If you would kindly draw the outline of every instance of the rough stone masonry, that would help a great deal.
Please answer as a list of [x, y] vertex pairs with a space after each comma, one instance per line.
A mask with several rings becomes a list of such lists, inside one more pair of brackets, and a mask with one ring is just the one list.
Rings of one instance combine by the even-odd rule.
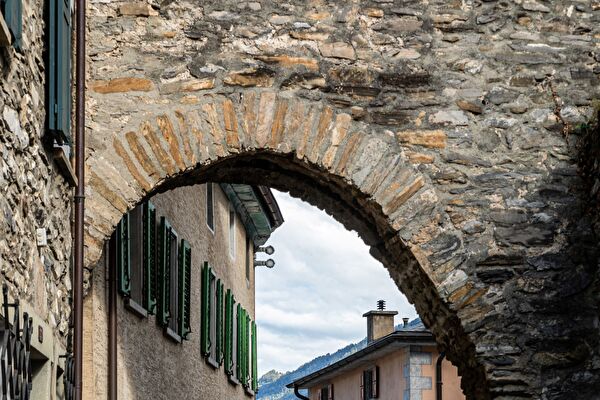
[[355, 0], [351, 1], [238, 1], [92, 2], [88, 14], [90, 72], [89, 93], [89, 208], [87, 226], [88, 262], [91, 266], [99, 257], [101, 246], [124, 211], [151, 193], [187, 183], [213, 179], [259, 182], [290, 191], [320, 206], [359, 232], [418, 310], [462, 375], [464, 390], [470, 398], [522, 399], [594, 398], [600, 385], [600, 367], [598, 305], [598, 240], [585, 213], [585, 194], [576, 166], [578, 138], [573, 128], [591, 116], [591, 101], [600, 97], [600, 1]]

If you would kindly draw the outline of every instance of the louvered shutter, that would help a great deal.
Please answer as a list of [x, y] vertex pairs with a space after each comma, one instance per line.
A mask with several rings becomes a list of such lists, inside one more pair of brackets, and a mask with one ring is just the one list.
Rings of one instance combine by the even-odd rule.
[[188, 340], [188, 336], [191, 331], [190, 317], [191, 307], [191, 248], [189, 244], [186, 240], [182, 240], [181, 242], [179, 258], [179, 284], [178, 288], [179, 302], [178, 333], [184, 340]]
[[22, 0], [6, 0], [2, 2], [2, 11], [4, 18], [6, 24], [9, 30], [12, 37], [12, 43], [15, 48], [20, 50], [22, 47]]
[[360, 376], [360, 392], [361, 400], [365, 400], [365, 374], [363, 371]]
[[219, 365], [223, 365], [224, 355], [224, 331], [223, 322], [224, 324], [223, 312], [224, 306], [223, 301], [224, 301], [223, 297], [224, 285], [219, 278], [216, 285], [216, 360]]
[[201, 311], [201, 352], [206, 357], [210, 356], [211, 348], [210, 333], [211, 329], [210, 324], [211, 296], [210, 286], [211, 280], [211, 269], [207, 262], [205, 263], [202, 270]]
[[229, 375], [233, 375], [233, 368], [234, 364], [233, 353], [233, 322], [234, 300], [231, 290], [228, 288], [225, 297], [225, 347], [224, 352], [225, 372]]
[[329, 384], [331, 385], [328, 385], [328, 400], [334, 400], [334, 388], [333, 384]]
[[257, 327], [255, 322], [253, 320], [252, 325], [252, 348], [251, 352], [252, 360], [252, 390], [257, 393], [258, 387], [258, 381], [257, 358]]
[[242, 307], [238, 302], [237, 309], [237, 324], [236, 329], [237, 333], [236, 354], [237, 365], [236, 366], [236, 377], [241, 383], [243, 374], [242, 369], [243, 362], [242, 355], [243, 351], [242, 350], [242, 325], [243, 327], [242, 319], [243, 315], [242, 314]]
[[48, 102], [48, 125], [49, 129], [61, 143], [71, 143], [70, 125], [71, 120], [71, 38], [72, 22], [70, 0], [49, 0], [49, 12], [48, 31], [49, 37], [48, 60], [49, 67], [47, 80]]
[[379, 397], [379, 366], [374, 366], [371, 373], [372, 378], [371, 387], [371, 398], [375, 398], [374, 399]]
[[118, 226], [116, 231], [117, 239], [117, 264], [118, 288], [120, 293], [125, 296], [130, 296], [131, 292], [131, 265], [130, 242], [130, 221], [129, 214], [125, 214]]
[[156, 311], [157, 295], [157, 273], [156, 228], [156, 209], [149, 201], [143, 205], [143, 213], [144, 219], [143, 226], [144, 252], [144, 306], [149, 314], [154, 315]]
[[171, 261], [171, 231], [172, 229], [165, 217], [161, 217], [160, 224], [160, 236], [159, 240], [160, 244], [160, 250], [159, 265], [157, 277], [158, 295], [157, 322], [162, 326], [168, 326], [170, 315], [170, 295]]
[[317, 395], [318, 393], [318, 400], [323, 400], [322, 397], [322, 389], [319, 389]]

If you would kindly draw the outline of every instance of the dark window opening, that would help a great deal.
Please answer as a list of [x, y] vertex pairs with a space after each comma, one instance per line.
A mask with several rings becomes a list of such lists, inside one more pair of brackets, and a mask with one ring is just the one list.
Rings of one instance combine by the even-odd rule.
[[206, 186], [206, 223], [210, 230], [214, 233], [215, 229], [214, 220], [214, 202], [213, 183], [207, 183]]

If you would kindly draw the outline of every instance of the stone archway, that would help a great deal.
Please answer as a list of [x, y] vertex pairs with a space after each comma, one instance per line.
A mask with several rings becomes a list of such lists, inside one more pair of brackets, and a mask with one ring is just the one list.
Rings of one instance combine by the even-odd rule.
[[[486, 378], [474, 351], [474, 345], [460, 322], [462, 317], [483, 312], [486, 306], [479, 301], [487, 290], [481, 283], [471, 279], [461, 267], [467, 257], [458, 232], [440, 205], [431, 182], [411, 165], [392, 136], [386, 132], [370, 131], [369, 124], [354, 122], [349, 114], [338, 112], [327, 105], [282, 97], [268, 90], [258, 94], [250, 92], [237, 95], [235, 101], [228, 97], [208, 96], [200, 104], [146, 118], [137, 129], [116, 135], [107, 151], [88, 160], [88, 208], [86, 225], [87, 265], [93, 265], [100, 256], [104, 244], [125, 211], [154, 193], [189, 184], [212, 181], [264, 184], [287, 191], [329, 212], [350, 229], [356, 229], [371, 248], [371, 253], [386, 266], [394, 280], [417, 308], [453, 361], [459, 365], [466, 391], [476, 398], [486, 398]], [[444, 135], [437, 132], [432, 135], [432, 143], [443, 143]]]
[[[88, 95], [88, 171], [87, 264], [93, 265], [107, 236], [122, 213], [151, 193], [194, 181], [240, 179], [239, 168], [254, 169], [242, 178], [267, 177], [274, 186], [295, 190], [360, 232], [432, 328], [464, 376], [465, 390], [473, 398], [567, 398], [593, 392], [598, 383], [599, 347], [597, 296], [590, 285], [597, 273], [598, 245], [585, 214], [585, 194], [578, 177], [571, 128], [590, 114], [592, 98], [599, 96], [595, 35], [599, 35], [596, 6], [555, 2], [527, 1], [518, 3], [463, 1], [426, 2], [313, 0], [306, 2], [190, 2], [138, 3], [94, 2], [89, 12], [91, 80]], [[323, 192], [345, 206], [338, 208], [323, 199]], [[398, 276], [393, 272], [396, 265], [408, 265]]]

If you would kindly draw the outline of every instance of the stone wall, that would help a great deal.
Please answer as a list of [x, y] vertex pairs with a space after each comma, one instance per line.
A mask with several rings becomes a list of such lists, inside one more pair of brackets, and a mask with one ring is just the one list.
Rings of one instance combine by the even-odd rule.
[[[0, 47], [0, 170], [0, 281], [9, 283], [11, 295], [31, 304], [36, 313], [60, 336], [67, 335], [70, 310], [71, 207], [71, 189], [60, 174], [49, 151], [44, 146], [49, 140], [45, 137], [44, 42], [44, 2], [36, 0], [23, 0], [23, 50], [17, 51], [12, 47]], [[36, 229], [45, 229], [47, 236], [47, 246], [38, 247], [36, 243]]]
[[[214, 185], [215, 213], [215, 232], [211, 232], [206, 224], [205, 205], [205, 185], [197, 185], [189, 187], [180, 188], [155, 196], [151, 200], [156, 207], [158, 217], [165, 215], [181, 239], [187, 239], [192, 249], [191, 322], [191, 332], [187, 341], [177, 344], [163, 334], [163, 329], [157, 325], [154, 315], [143, 318], [126, 309], [123, 297], [119, 296], [117, 307], [118, 357], [117, 356], [118, 400], [154, 399], [158, 400], [195, 398], [244, 400], [249, 399], [241, 385], [231, 385], [223, 367], [215, 369], [206, 362], [200, 351], [201, 270], [204, 262], [208, 261], [219, 279], [223, 281], [226, 289], [231, 289], [237, 302], [241, 304], [255, 321], [254, 284], [254, 267], [250, 271], [250, 280], [246, 280], [246, 239], [244, 227], [238, 215], [236, 222], [236, 254], [234, 259], [229, 255], [229, 201], [218, 185]], [[85, 302], [86, 346], [84, 400], [106, 400], [108, 368], [107, 337], [108, 329], [106, 267], [104, 262], [94, 269], [90, 293]]]
[[547, 398], [592, 397], [598, 385], [598, 305], [591, 291], [598, 264], [597, 239], [584, 212], [585, 190], [577, 171], [576, 154], [569, 128], [590, 116], [592, 99], [600, 97], [599, 73], [600, 2], [596, 1], [443, 1], [373, 0], [335, 1], [107, 2], [96, 0], [89, 7], [90, 72], [88, 117], [92, 155], [87, 161], [90, 173], [86, 239], [90, 267], [98, 260], [103, 243], [125, 210], [155, 192], [208, 179], [266, 184], [289, 191], [330, 212], [350, 228], [357, 230], [415, 306], [461, 374], [463, 387], [469, 398]]

